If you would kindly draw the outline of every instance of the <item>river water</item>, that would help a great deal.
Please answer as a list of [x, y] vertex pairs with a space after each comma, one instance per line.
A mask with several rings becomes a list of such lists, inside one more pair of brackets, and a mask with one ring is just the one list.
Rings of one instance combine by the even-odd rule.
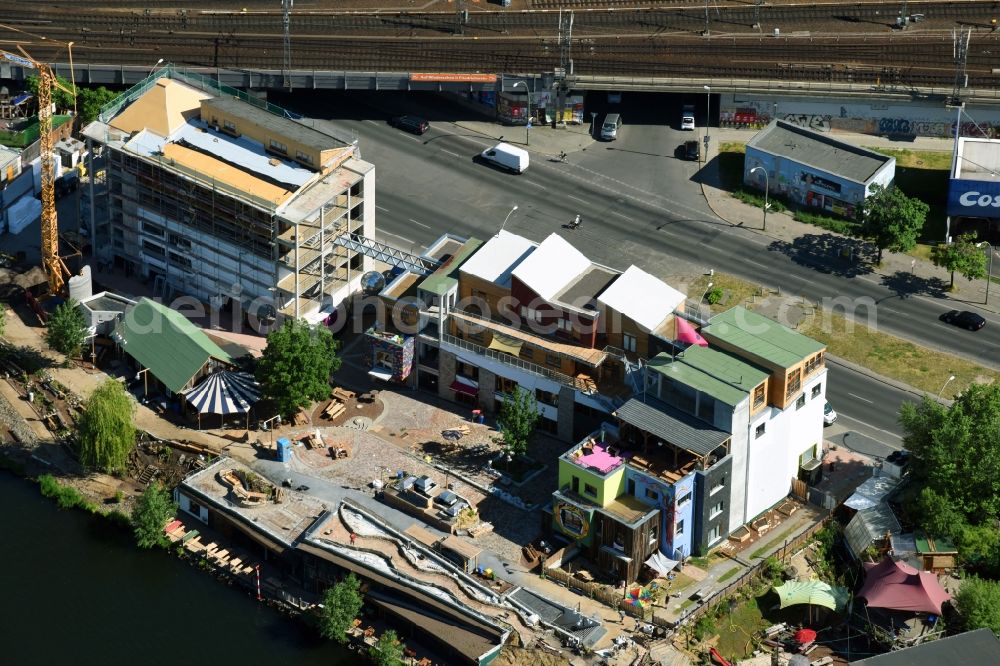
[[39, 493], [38, 487], [0, 470], [0, 592], [0, 663], [23, 665], [61, 663], [123, 665], [220, 665], [351, 665], [364, 662], [357, 655], [320, 638], [310, 627], [284, 616], [163, 551], [141, 551], [134, 546], [130, 534], [100, 519], [76, 510], [64, 511]]

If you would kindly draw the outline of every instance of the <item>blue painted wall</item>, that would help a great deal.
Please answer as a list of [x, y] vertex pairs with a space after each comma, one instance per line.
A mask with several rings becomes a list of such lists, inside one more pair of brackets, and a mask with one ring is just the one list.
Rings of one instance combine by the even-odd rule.
[[[660, 552], [673, 559], [679, 559], [691, 555], [692, 539], [694, 532], [693, 518], [694, 494], [694, 472], [671, 485], [663, 479], [651, 477], [639, 471], [627, 466], [626, 471], [625, 488], [629, 488], [631, 480], [635, 486], [635, 497], [642, 502], [660, 509]], [[680, 536], [676, 534], [676, 527], [683, 521], [683, 532]], [[678, 507], [678, 501], [683, 499], [684, 503]]]

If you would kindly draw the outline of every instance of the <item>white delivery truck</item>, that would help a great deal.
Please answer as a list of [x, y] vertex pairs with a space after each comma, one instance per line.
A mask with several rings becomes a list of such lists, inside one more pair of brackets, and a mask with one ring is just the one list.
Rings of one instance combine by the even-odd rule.
[[694, 105], [684, 105], [682, 110], [681, 119], [681, 130], [695, 130], [695, 124]]
[[529, 167], [529, 154], [526, 150], [504, 143], [500, 143], [483, 151], [480, 155], [482, 159], [495, 164], [514, 173], [521, 174]]

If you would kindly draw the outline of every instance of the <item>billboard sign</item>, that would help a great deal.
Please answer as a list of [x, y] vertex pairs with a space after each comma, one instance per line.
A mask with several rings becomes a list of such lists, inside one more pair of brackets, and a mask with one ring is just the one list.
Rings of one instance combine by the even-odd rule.
[[951, 216], [960, 216], [994, 218], [1000, 218], [1000, 181], [990, 181], [955, 179], [951, 179], [949, 183], [947, 214]]
[[410, 81], [419, 82], [454, 83], [496, 83], [497, 75], [493, 74], [471, 73], [411, 73], [409, 77]]

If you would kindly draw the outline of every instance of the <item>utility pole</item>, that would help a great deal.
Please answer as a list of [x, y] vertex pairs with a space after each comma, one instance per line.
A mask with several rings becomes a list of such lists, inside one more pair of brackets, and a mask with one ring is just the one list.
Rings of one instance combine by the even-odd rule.
[[573, 11], [567, 11], [565, 17], [562, 10], [560, 10], [559, 19], [559, 32], [558, 41], [560, 49], [560, 68], [555, 72], [554, 81], [554, 86], [556, 94], [556, 109], [554, 122], [558, 125], [562, 120], [565, 101], [566, 75], [573, 76], [572, 43], [572, 28], [574, 16]]
[[952, 103], [957, 106], [961, 106], [961, 97], [960, 90], [968, 86], [967, 62], [969, 43], [971, 39], [971, 28], [964, 33], [953, 31], [953, 56], [955, 63], [955, 77], [952, 95]]
[[760, 8], [762, 4], [763, 0], [755, 0], [754, 7], [754, 21], [753, 28], [760, 30]]
[[282, 0], [282, 6], [283, 12], [282, 16], [283, 34], [283, 87], [289, 90], [292, 88], [290, 75], [291, 65], [290, 19], [293, 0]]

